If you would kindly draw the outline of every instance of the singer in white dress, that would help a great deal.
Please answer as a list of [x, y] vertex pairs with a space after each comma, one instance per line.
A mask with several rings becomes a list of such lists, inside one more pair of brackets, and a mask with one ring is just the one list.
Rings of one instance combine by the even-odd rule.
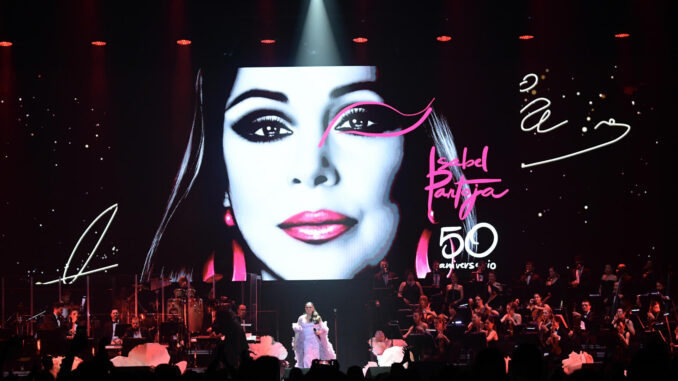
[[302, 368], [310, 368], [314, 359], [327, 360], [333, 360], [337, 358], [332, 345], [328, 340], [328, 328], [327, 323], [323, 321], [312, 303], [308, 302], [305, 306], [305, 313], [298, 318], [297, 322], [291, 325], [295, 334], [293, 341], [293, 347], [295, 354], [296, 366]]

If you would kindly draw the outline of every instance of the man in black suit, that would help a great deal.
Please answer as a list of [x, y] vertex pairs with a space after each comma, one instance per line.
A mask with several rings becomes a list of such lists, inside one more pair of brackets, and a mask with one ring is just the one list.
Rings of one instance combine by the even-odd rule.
[[382, 260], [379, 264], [379, 271], [374, 275], [373, 280], [373, 288], [378, 289], [383, 289], [385, 288], [390, 289], [394, 289], [397, 285], [396, 283], [398, 278], [394, 272], [390, 271], [388, 262], [386, 260]]
[[385, 259], [379, 262], [379, 271], [373, 277], [373, 293], [374, 303], [371, 308], [372, 320], [378, 328], [385, 326], [386, 322], [392, 320], [394, 316], [396, 301], [395, 293], [398, 286], [398, 277], [394, 272], [390, 271], [389, 264]]
[[140, 323], [138, 317], [133, 317], [131, 320], [131, 326], [127, 330], [124, 335], [125, 339], [129, 338], [138, 339], [148, 339], [149, 335], [147, 329], [140, 326]]
[[534, 263], [531, 261], [527, 261], [525, 264], [525, 271], [521, 276], [519, 280], [519, 287], [520, 292], [519, 297], [524, 301], [528, 300], [536, 293], [542, 293], [542, 287], [543, 285], [541, 277], [536, 273]]
[[423, 287], [430, 287], [436, 293], [442, 292], [447, 284], [446, 274], [441, 270], [439, 261], [435, 260], [431, 269], [431, 272], [427, 273], [422, 283]]
[[572, 303], [575, 304], [584, 299], [587, 298], [591, 291], [592, 285], [592, 278], [590, 269], [584, 266], [582, 257], [578, 255], [574, 257], [575, 265], [570, 271], [569, 288], [570, 286], [569, 295]]
[[39, 326], [38, 337], [41, 343], [41, 352], [45, 354], [56, 355], [63, 355], [66, 348], [66, 343], [67, 325], [62, 316], [63, 310], [63, 305], [61, 302], [57, 302], [52, 305], [52, 312], [43, 316], [42, 322]]
[[241, 327], [244, 332], [248, 332], [247, 327], [244, 327], [243, 324], [247, 324], [249, 323], [248, 319], [248, 315], [247, 306], [243, 304], [239, 304], [237, 308], [237, 313], [235, 317], [236, 320]]
[[600, 322], [596, 314], [592, 311], [590, 302], [588, 299], [584, 299], [581, 304], [581, 313], [577, 312], [573, 312], [573, 316], [578, 316], [581, 320], [581, 327], [582, 331], [587, 331], [595, 335], [599, 330], [600, 326]]
[[117, 345], [121, 343], [120, 337], [121, 333], [115, 331], [119, 331], [118, 326], [120, 325], [119, 314], [119, 310], [116, 308], [112, 308], [110, 315], [110, 320], [104, 323], [102, 331], [102, 339], [106, 339], [107, 345], [112, 344]]
[[62, 319], [63, 307], [63, 303], [59, 302], [55, 302], [52, 306], [52, 313], [44, 315], [42, 322], [40, 326], [40, 330], [47, 331], [56, 331], [61, 329], [66, 331], [66, 324]]

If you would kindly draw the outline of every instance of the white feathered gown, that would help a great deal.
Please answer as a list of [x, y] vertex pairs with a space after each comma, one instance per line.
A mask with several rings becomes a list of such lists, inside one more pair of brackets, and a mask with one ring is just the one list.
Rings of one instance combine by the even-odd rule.
[[[329, 330], [326, 322], [322, 322], [318, 324], [314, 323], [307, 323], [305, 319], [305, 315], [301, 315], [298, 319], [297, 323], [293, 323], [292, 327], [295, 333], [293, 341], [293, 347], [295, 354], [296, 366], [302, 368], [310, 368], [314, 359], [327, 360], [333, 360], [337, 358], [332, 345], [328, 340], [328, 334]], [[315, 332], [320, 332], [319, 336]]]

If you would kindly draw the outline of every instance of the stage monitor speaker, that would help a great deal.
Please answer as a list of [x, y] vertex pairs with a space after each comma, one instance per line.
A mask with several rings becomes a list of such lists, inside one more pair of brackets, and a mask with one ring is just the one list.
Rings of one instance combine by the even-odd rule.
[[369, 379], [373, 379], [377, 377], [378, 375], [383, 374], [389, 374], [391, 369], [390, 367], [369, 367], [366, 373], [366, 378]]

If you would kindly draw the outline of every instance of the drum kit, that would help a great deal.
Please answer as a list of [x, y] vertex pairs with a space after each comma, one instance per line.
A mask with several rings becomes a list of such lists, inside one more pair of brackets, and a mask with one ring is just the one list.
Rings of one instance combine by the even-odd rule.
[[173, 297], [167, 300], [166, 316], [168, 320], [186, 324], [189, 332], [194, 333], [203, 331], [203, 327], [205, 314], [205, 307], [202, 298], [196, 296], [195, 289], [190, 288], [186, 289], [178, 288], [173, 291]]
[[[165, 321], [180, 323], [178, 324], [186, 328], [188, 333], [193, 334], [205, 331], [209, 325], [207, 317], [211, 316], [212, 311], [223, 307], [226, 298], [218, 299], [212, 293], [212, 300], [205, 301], [197, 295], [195, 288], [184, 288], [180, 287], [173, 290], [172, 297], [166, 300]], [[216, 274], [204, 280], [206, 283], [212, 283], [214, 290], [215, 282], [222, 279], [222, 274]], [[163, 282], [160, 282], [162, 288], [167, 284]]]

